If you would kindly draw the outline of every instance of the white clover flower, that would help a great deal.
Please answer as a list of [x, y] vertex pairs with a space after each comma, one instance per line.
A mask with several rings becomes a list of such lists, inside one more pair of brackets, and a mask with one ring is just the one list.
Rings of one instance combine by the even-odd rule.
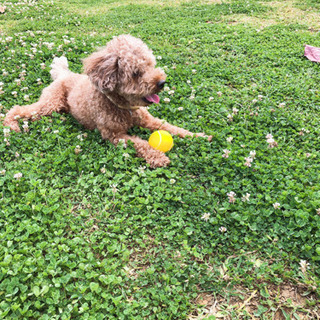
[[217, 94], [220, 98], [222, 96], [222, 92], [220, 91], [218, 91]]
[[3, 169], [1, 171], [0, 169], [0, 174], [3, 175], [5, 175], [6, 171], [7, 170]]
[[112, 191], [114, 194], [118, 192], [117, 185], [118, 184], [113, 184], [111, 185]]
[[258, 100], [257, 99], [253, 99], [252, 102], [254, 104], [258, 102]]
[[170, 91], [170, 89], [167, 85], [166, 87], [165, 85], [164, 90], [166, 92]]
[[105, 172], [106, 174], [106, 168], [104, 167], [103, 166], [100, 170], [100, 172], [104, 174]]
[[119, 144], [122, 144], [125, 149], [127, 146], [125, 139], [119, 139]]
[[169, 96], [170, 95], [173, 95], [175, 91], [173, 90], [172, 90], [168, 91]]
[[237, 115], [239, 111], [239, 109], [235, 108], [233, 108], [232, 111], [233, 115]]
[[30, 100], [29, 95], [24, 95], [24, 99], [25, 101], [29, 101]]
[[8, 147], [9, 145], [10, 147], [10, 143], [8, 139], [6, 138], [5, 137], [4, 141]]
[[316, 212], [319, 216], [320, 214], [320, 208], [318, 208], [317, 210], [316, 208]]
[[8, 128], [4, 128], [3, 131], [5, 139], [6, 138], [10, 136], [10, 129]]
[[300, 132], [299, 131], [299, 135], [303, 136], [305, 132], [306, 133], [310, 133], [310, 131], [305, 129], [306, 128], [302, 128]]
[[[58, 134], [59, 132], [59, 130], [54, 130], [53, 132], [54, 134]], [[77, 145], [77, 147], [78, 147], [78, 146]]]
[[268, 147], [271, 148], [277, 147], [278, 145], [278, 143], [272, 138], [270, 139], [268, 139], [267, 142], [269, 145]]
[[222, 234], [223, 233], [227, 232], [227, 228], [222, 226], [219, 228], [219, 230]]
[[250, 194], [248, 193], [245, 194], [247, 195], [245, 195], [240, 199], [244, 202], [248, 202], [250, 197]]
[[232, 114], [228, 114], [227, 117], [229, 122], [232, 122], [233, 120], [233, 115]]
[[261, 100], [263, 99], [263, 95], [258, 95], [258, 99]]
[[131, 156], [127, 153], [125, 153], [124, 152], [123, 157], [127, 159], [128, 158]]
[[211, 214], [209, 213], [204, 213], [201, 218], [202, 219], [206, 221], [206, 223], [209, 219]]
[[300, 268], [303, 274], [305, 274], [310, 264], [305, 260], [300, 260]]
[[279, 204], [281, 203], [277, 203], [277, 202], [273, 204], [274, 209], [279, 209], [281, 205]]
[[284, 102], [279, 104], [279, 108], [281, 108], [285, 107], [286, 103]]
[[208, 101], [209, 99], [209, 103], [210, 102], [214, 100], [214, 98], [213, 97], [209, 97]]
[[306, 157], [308, 158], [313, 154], [310, 153], [306, 153]]
[[236, 200], [235, 195], [236, 197], [236, 193], [232, 191], [228, 193], [227, 192], [228, 199], [229, 197], [229, 202], [232, 203], [234, 203]]
[[228, 143], [232, 143], [233, 137], [231, 136], [226, 139]]
[[253, 160], [254, 159], [256, 155], [256, 151], [254, 150], [252, 151], [250, 151], [250, 156]]
[[144, 173], [144, 172], [146, 168], [146, 166], [141, 166], [137, 169], [139, 169], [139, 173], [141, 174]]
[[175, 179], [170, 179], [170, 184], [173, 184], [177, 181]]
[[170, 99], [168, 98], [164, 98], [164, 102], [166, 103], [170, 103]]
[[191, 84], [191, 81], [189, 80], [186, 81], [188, 82], [186, 83]]
[[14, 178], [18, 180], [22, 178], [21, 177], [24, 175], [21, 173], [16, 173], [15, 175], [14, 173]]
[[272, 134], [268, 134], [266, 135], [267, 143], [270, 145], [267, 147], [272, 148], [277, 147], [278, 145], [278, 144], [273, 138]]
[[46, 67], [46, 64], [45, 63], [41, 63], [40, 66], [43, 71]]
[[195, 95], [192, 94], [189, 98], [190, 100], [194, 100], [195, 99]]
[[245, 158], [246, 162], [244, 164], [245, 166], [250, 167], [251, 167], [253, 160], [251, 157], [249, 157]]
[[183, 107], [179, 107], [178, 106], [177, 110], [181, 111], [185, 109]]
[[31, 113], [32, 119], [36, 119], [37, 115], [37, 112], [36, 111], [32, 111]]
[[196, 69], [192, 69], [192, 73], [195, 74], [197, 73], [197, 70]]
[[80, 146], [78, 144], [74, 150], [75, 154], [79, 154], [82, 150]]
[[231, 151], [227, 149], [225, 149], [223, 150], [224, 154], [223, 153], [222, 157], [227, 158], [228, 158], [230, 153], [231, 153]]

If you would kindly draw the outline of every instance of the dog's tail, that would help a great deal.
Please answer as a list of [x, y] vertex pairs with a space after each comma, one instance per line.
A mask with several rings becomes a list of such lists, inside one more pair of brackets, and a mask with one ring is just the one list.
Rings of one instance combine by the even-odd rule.
[[53, 80], [55, 80], [60, 77], [66, 76], [70, 72], [68, 68], [68, 61], [66, 57], [62, 56], [60, 57], [55, 57], [50, 67], [51, 67], [51, 69], [50, 73]]

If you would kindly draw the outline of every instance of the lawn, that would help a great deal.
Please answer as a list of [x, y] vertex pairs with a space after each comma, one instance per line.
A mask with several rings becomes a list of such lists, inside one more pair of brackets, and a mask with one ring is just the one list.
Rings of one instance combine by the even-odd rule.
[[[304, 58], [304, 44], [320, 47], [319, 1], [315, 0], [260, 1], [256, 0], [205, 0], [201, 1], [145, 0], [52, 0], [11, 0], [0, 3], [0, 102], [1, 118], [14, 105], [36, 102], [43, 89], [51, 83], [49, 69], [54, 56], [66, 55], [71, 71], [82, 72], [81, 60], [116, 35], [127, 33], [143, 39], [154, 52], [158, 65], [166, 71], [168, 82], [159, 104], [149, 107], [153, 115], [194, 132], [204, 132], [213, 136], [211, 143], [202, 138], [174, 139], [174, 148], [167, 153], [172, 163], [166, 168], [150, 169], [143, 159], [137, 158], [132, 145], [116, 147], [102, 139], [98, 131], [87, 131], [69, 115], [55, 114], [35, 122], [21, 123], [22, 133], [9, 132], [0, 122], [0, 311], [0, 319], [209, 319], [320, 319], [320, 126], [319, 65]], [[148, 140], [150, 131], [135, 127], [130, 132]]]

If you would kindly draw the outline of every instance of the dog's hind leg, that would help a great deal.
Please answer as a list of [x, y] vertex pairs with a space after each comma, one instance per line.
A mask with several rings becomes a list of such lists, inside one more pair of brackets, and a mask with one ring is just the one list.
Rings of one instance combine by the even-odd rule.
[[54, 112], [68, 112], [67, 97], [67, 89], [64, 84], [63, 79], [54, 81], [51, 85], [44, 89], [40, 97], [39, 101], [30, 105], [20, 106], [16, 105], [7, 113], [3, 123], [4, 125], [9, 127], [15, 131], [20, 132], [19, 123], [19, 119], [30, 120], [28, 119], [34, 120], [38, 119], [43, 116], [51, 115], [53, 111]]

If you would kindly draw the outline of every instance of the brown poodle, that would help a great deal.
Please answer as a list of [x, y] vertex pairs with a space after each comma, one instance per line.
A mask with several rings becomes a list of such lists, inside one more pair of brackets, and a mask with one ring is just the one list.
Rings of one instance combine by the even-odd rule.
[[[57, 112], [68, 112], [83, 125], [89, 129], [98, 129], [103, 137], [115, 144], [122, 140], [126, 142], [131, 139], [139, 157], [143, 157], [153, 168], [167, 165], [171, 162], [165, 154], [152, 148], [147, 142], [136, 136], [131, 136], [127, 134], [128, 129], [134, 126], [147, 128], [153, 131], [158, 129], [167, 130], [172, 134], [182, 137], [195, 135], [193, 133], [181, 128], [172, 125], [163, 120], [155, 118], [144, 108], [154, 103], [159, 103], [158, 93], [163, 89], [166, 78], [165, 73], [159, 68], [155, 68], [156, 62], [151, 50], [141, 40], [128, 35], [122, 35], [114, 38], [102, 49], [92, 54], [83, 61], [85, 74], [78, 74], [71, 72], [68, 68], [68, 63], [65, 57], [55, 58], [51, 66], [51, 75], [54, 81], [51, 85], [44, 89], [38, 102], [27, 106], [15, 106], [8, 112], [3, 124], [16, 131], [20, 131], [18, 119], [36, 119]], [[206, 136], [202, 133], [196, 133], [195, 136]]]

